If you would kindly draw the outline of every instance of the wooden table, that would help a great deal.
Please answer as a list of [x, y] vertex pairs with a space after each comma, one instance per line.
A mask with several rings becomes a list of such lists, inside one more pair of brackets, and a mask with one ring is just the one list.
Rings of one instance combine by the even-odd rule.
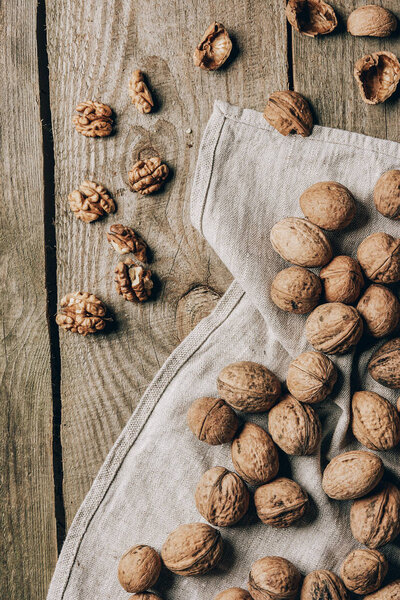
[[[388, 49], [400, 55], [399, 35], [386, 40], [356, 39], [345, 33], [345, 17], [362, 1], [333, 1], [342, 22], [336, 33], [316, 40], [293, 34], [285, 21], [283, 0], [39, 0], [13, 0], [3, 5], [1, 46], [2, 78], [2, 278], [1, 306], [3, 314], [2, 402], [0, 414], [1, 538], [0, 596], [12, 600], [43, 600], [66, 531], [106, 455], [154, 374], [184, 335], [213, 305], [229, 284], [231, 277], [189, 222], [189, 196], [200, 139], [216, 98], [261, 111], [270, 92], [290, 87], [305, 94], [312, 102], [318, 123], [400, 141], [398, 94], [380, 107], [366, 106], [361, 100], [352, 75], [354, 61], [369, 50]], [[112, 222], [132, 225], [147, 241], [153, 253], [153, 269], [160, 283], [156, 298], [142, 307], [128, 303], [116, 294], [112, 277], [117, 258], [104, 236]], [[116, 325], [108, 334], [85, 337], [59, 332], [53, 320], [60, 296], [75, 290], [89, 290], [103, 299], [115, 315]], [[87, 177], [105, 184], [118, 204], [118, 213], [90, 226], [76, 220], [68, 208], [67, 195]], [[222, 21], [234, 38], [234, 57], [226, 67], [212, 74], [192, 67], [192, 50], [211, 21]], [[135, 158], [155, 153], [162, 155], [174, 172], [162, 194], [141, 198], [127, 188], [127, 173]], [[117, 116], [117, 131], [113, 137], [93, 140], [78, 135], [70, 122], [76, 103], [91, 98], [110, 104]], [[133, 68], [145, 70], [159, 107], [153, 115], [141, 115], [133, 108], [126, 89]], [[385, 0], [385, 6], [400, 15], [397, 0]]]

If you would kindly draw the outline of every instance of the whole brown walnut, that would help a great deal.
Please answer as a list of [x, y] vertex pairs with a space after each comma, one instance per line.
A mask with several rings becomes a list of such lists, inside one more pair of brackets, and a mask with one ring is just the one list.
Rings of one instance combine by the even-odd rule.
[[105, 328], [107, 321], [112, 320], [107, 315], [107, 309], [101, 300], [94, 295], [87, 292], [76, 292], [65, 295], [60, 302], [61, 308], [56, 317], [56, 323], [62, 328], [67, 331], [76, 332], [84, 336], [91, 333], [97, 333]]
[[142, 160], [140, 160], [135, 163], [129, 173], [129, 183], [133, 191], [137, 192], [142, 195], [147, 195], [158, 191], [164, 184], [168, 176], [169, 172], [168, 166], [162, 162], [159, 157], [155, 157]]
[[280, 477], [256, 489], [254, 499], [257, 515], [263, 523], [279, 528], [286, 528], [303, 516], [308, 506], [308, 494], [294, 481], [284, 477]]
[[142, 592], [144, 593], [135, 594], [128, 599], [129, 600], [162, 600], [161, 597], [151, 592]]
[[115, 269], [115, 279], [117, 292], [124, 297], [125, 300], [136, 303], [146, 301], [151, 295], [153, 284], [151, 277], [151, 271], [143, 269], [142, 267], [137, 265], [132, 259], [128, 258], [118, 263]]
[[248, 587], [253, 600], [293, 600], [297, 595], [301, 579], [301, 574], [291, 562], [281, 557], [273, 556], [268, 556], [258, 560], [252, 565], [249, 576]]
[[223, 550], [223, 542], [219, 531], [204, 523], [193, 523], [191, 524], [181, 525], [170, 534], [162, 547], [161, 554], [162, 559], [166, 567], [174, 573], [183, 576], [190, 576], [203, 574], [216, 567], [222, 558]]
[[323, 474], [322, 487], [326, 494], [331, 498], [339, 500], [345, 500], [359, 498], [367, 494], [376, 487], [383, 475], [384, 471], [384, 467], [381, 458], [372, 453], [360, 450], [345, 452], [334, 457], [327, 466]]
[[147, 588], [151, 588], [158, 580], [161, 570], [162, 565], [160, 556], [156, 550], [149, 546], [143, 545], [136, 545], [131, 548], [124, 554], [120, 560], [118, 568], [118, 578], [121, 585], [127, 592], [133, 593], [144, 592]]
[[271, 298], [276, 305], [283, 310], [299, 314], [304, 314], [310, 312], [318, 304], [322, 289], [321, 282], [318, 276], [304, 268], [300, 267], [290, 267], [279, 272], [272, 281], [270, 293], [271, 293]]
[[217, 383], [217, 387], [220, 397], [236, 410], [251, 413], [264, 412], [270, 409], [274, 405], [281, 393], [281, 386], [277, 377], [268, 369], [262, 365], [251, 361], [243, 361], [232, 363], [223, 368], [218, 376]]
[[274, 441], [286, 454], [293, 455], [309, 455], [315, 452], [321, 440], [321, 424], [319, 419], [312, 407], [307, 404], [302, 403], [295, 399], [290, 394], [286, 394], [278, 404], [269, 411], [268, 418], [268, 426], [270, 435]]
[[400, 219], [400, 170], [394, 170], [396, 169], [385, 172], [378, 180], [374, 189], [374, 202], [377, 209], [380, 213], [386, 217], [397, 220]]
[[358, 298], [364, 284], [364, 280], [359, 263], [349, 256], [340, 255], [335, 257], [332, 261], [321, 270], [320, 277], [323, 283], [326, 302], [340, 302], [346, 304], [353, 304]]
[[119, 224], [115, 224], [110, 227], [110, 232], [106, 234], [107, 240], [118, 253], [123, 255], [125, 254], [132, 253], [136, 258], [138, 260], [145, 263], [147, 259], [147, 244], [132, 228]]
[[113, 125], [112, 112], [110, 107], [102, 103], [89, 101], [79, 103], [76, 107], [76, 111], [81, 114], [73, 116], [73, 122], [77, 131], [87, 137], [103, 137], [111, 135]]
[[394, 283], [400, 281], [400, 240], [392, 237], [391, 235], [382, 232], [378, 232], [372, 234], [363, 240], [359, 246], [357, 252], [357, 258], [368, 278], [375, 282], [388, 283]]
[[266, 431], [259, 426], [255, 424], [247, 422], [237, 434], [233, 440], [231, 448], [232, 461], [235, 469], [242, 478], [249, 484], [256, 485], [266, 483], [272, 479], [277, 475], [279, 468], [279, 461], [277, 449], [270, 436]]
[[270, 235], [271, 244], [278, 254], [287, 261], [299, 266], [306, 267], [321, 267], [328, 263], [332, 257], [332, 249], [329, 241], [321, 229], [309, 221], [305, 219], [294, 217], [290, 217], [282, 220], [275, 224], [271, 230]]
[[354, 76], [358, 85], [362, 99], [366, 104], [375, 105], [384, 102], [395, 92], [400, 78], [400, 64], [397, 58], [393, 53], [386, 51], [379, 51], [364, 56], [355, 63], [354, 72]]
[[395, 338], [383, 344], [372, 356], [368, 364], [368, 370], [373, 379], [385, 386], [391, 388], [396, 389], [400, 389], [400, 338]]
[[331, 392], [337, 380], [337, 371], [335, 366], [329, 358], [320, 352], [309, 351], [301, 354], [290, 363], [287, 375], [286, 385], [291, 395], [301, 402], [312, 404], [323, 401]]
[[377, 5], [365, 5], [353, 10], [349, 16], [347, 22], [347, 31], [354, 36], [387, 37], [397, 29], [397, 20], [394, 14], [385, 8]]
[[388, 570], [388, 563], [384, 555], [377, 550], [365, 549], [356, 549], [349, 554], [344, 561], [341, 567], [341, 577], [347, 589], [359, 595], [364, 595], [375, 591], [380, 588]]
[[400, 442], [400, 415], [394, 406], [387, 400], [376, 393], [365, 391], [359, 391], [354, 394], [352, 400], [352, 429], [355, 436], [361, 444], [372, 450], [388, 450], [393, 448]]
[[284, 136], [291, 134], [298, 134], [306, 138], [311, 134], [313, 127], [313, 118], [310, 107], [306, 99], [302, 95], [294, 91], [286, 90], [272, 93], [269, 98], [263, 114], [268, 123]]
[[316, 183], [304, 191], [300, 197], [300, 207], [306, 218], [316, 225], [326, 230], [339, 230], [348, 226], [355, 216], [356, 210], [356, 206], [354, 198], [348, 189], [339, 183], [332, 181], [325, 181]]
[[355, 539], [369, 548], [375, 549], [392, 541], [400, 534], [400, 491], [396, 486], [389, 482], [385, 482], [370, 494], [364, 498], [355, 501], [352, 506], [350, 512], [350, 524], [352, 533]]
[[110, 213], [114, 213], [116, 209], [115, 204], [105, 187], [92, 181], [86, 180], [75, 190], [69, 194], [68, 198], [71, 209], [77, 218], [87, 223], [92, 222]]
[[336, 15], [332, 7], [322, 0], [288, 0], [286, 8], [286, 15], [289, 22], [294, 29], [307, 36], [312, 37], [330, 33], [337, 27], [337, 20]]
[[220, 23], [214, 22], [208, 27], [194, 52], [193, 59], [194, 65], [205, 70], [215, 70], [221, 67], [229, 57], [232, 49], [232, 43], [228, 33], [224, 26]]
[[400, 579], [398, 579], [382, 588], [376, 592], [367, 596], [365, 596], [364, 600], [398, 600], [400, 597]]
[[339, 577], [331, 571], [327, 570], [318, 570], [310, 573], [305, 577], [301, 591], [300, 600], [347, 600], [348, 596], [347, 590]]
[[253, 600], [249, 593], [245, 590], [237, 587], [233, 587], [223, 591], [218, 594], [213, 600]]
[[363, 318], [368, 332], [373, 336], [377, 338], [385, 337], [394, 331], [398, 326], [400, 319], [400, 304], [393, 292], [382, 285], [372, 284], [366, 290], [357, 305], [357, 309]]
[[341, 354], [346, 352], [356, 345], [362, 336], [363, 328], [363, 322], [357, 310], [353, 307], [342, 303], [334, 302], [318, 306], [309, 316], [307, 319], [305, 328], [307, 340], [317, 350], [329, 354]]
[[145, 82], [143, 72], [139, 70], [134, 70], [132, 74], [131, 78], [129, 82], [129, 92], [132, 102], [137, 110], [142, 113], [146, 114], [150, 113], [154, 106], [153, 99], [148, 87]]
[[219, 398], [207, 397], [202, 397], [195, 400], [191, 405], [187, 414], [187, 421], [190, 429], [198, 439], [212, 445], [217, 445], [226, 443], [232, 440], [239, 426], [239, 422], [235, 412], [225, 401]]
[[195, 494], [195, 500], [197, 509], [204, 518], [213, 525], [220, 527], [225, 527], [233, 525], [240, 521], [247, 511], [249, 506], [249, 493], [245, 484], [237, 474], [223, 467], [217, 466], [205, 472], [198, 483]]

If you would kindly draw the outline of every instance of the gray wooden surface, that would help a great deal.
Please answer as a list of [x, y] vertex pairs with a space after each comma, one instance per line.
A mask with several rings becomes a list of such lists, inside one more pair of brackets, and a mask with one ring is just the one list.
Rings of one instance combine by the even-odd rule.
[[[359, 2], [333, 1], [342, 21], [338, 33], [315, 40], [292, 33], [285, 20], [283, 0], [75, 0], [26, 0], [15, 0], [2, 8], [1, 58], [3, 62], [2, 143], [2, 295], [3, 327], [0, 429], [0, 512], [1, 550], [0, 588], [7, 599], [43, 600], [57, 556], [57, 530], [59, 544], [105, 457], [149, 382], [176, 345], [212, 307], [231, 281], [230, 275], [189, 223], [190, 188], [202, 132], [216, 98], [261, 111], [270, 92], [292, 86], [310, 99], [319, 123], [400, 141], [398, 94], [382, 106], [370, 107], [361, 102], [352, 74], [353, 62], [365, 52], [384, 47], [400, 55], [399, 35], [385, 40], [355, 39], [344, 32], [343, 20]], [[158, 280], [156, 297], [144, 306], [129, 304], [116, 294], [112, 273], [118, 258], [104, 237], [112, 223], [123, 223], [136, 229], [147, 240], [153, 255], [152, 268]], [[114, 313], [115, 325], [111, 331], [86, 338], [54, 330], [55, 298], [75, 290], [90, 291], [102, 298]], [[86, 177], [105, 184], [115, 199], [119, 210], [102, 221], [88, 225], [76, 220], [68, 208], [67, 195]], [[212, 20], [222, 21], [232, 35], [235, 47], [231, 61], [218, 72], [208, 73], [192, 67], [192, 49]], [[117, 117], [116, 134], [109, 138], [91, 140], [77, 134], [70, 122], [76, 103], [89, 98], [110, 104]], [[127, 188], [127, 173], [136, 158], [159, 153], [172, 169], [172, 176], [161, 194], [141, 198]], [[159, 109], [146, 116], [135, 112], [126, 89], [132, 69], [141, 67], [147, 74]], [[400, 14], [396, 0], [387, 0], [384, 5]]]

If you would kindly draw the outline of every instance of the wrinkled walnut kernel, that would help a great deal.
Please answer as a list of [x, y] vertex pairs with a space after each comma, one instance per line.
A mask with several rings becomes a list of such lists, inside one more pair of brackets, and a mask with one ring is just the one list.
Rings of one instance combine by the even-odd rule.
[[393, 53], [384, 51], [370, 53], [364, 56], [356, 62], [354, 69], [354, 76], [357, 82], [360, 92], [362, 98], [365, 103], [373, 105], [386, 101], [396, 90], [400, 77], [400, 64], [397, 58]]
[[77, 218], [87, 223], [92, 222], [110, 213], [114, 213], [116, 209], [115, 203], [105, 188], [101, 185], [92, 181], [86, 180], [80, 185], [78, 189], [70, 193], [68, 197], [71, 209]]
[[143, 72], [139, 70], [134, 70], [129, 83], [129, 93], [133, 103], [136, 109], [140, 112], [144, 114], [149, 114], [154, 106], [153, 99], [148, 87], [144, 80], [144, 76]]
[[146, 301], [151, 295], [153, 284], [151, 277], [151, 271], [145, 270], [131, 259], [127, 259], [124, 261], [119, 262], [115, 270], [116, 277], [115, 278], [117, 292], [124, 297], [125, 300], [136, 303]]
[[76, 292], [65, 295], [60, 302], [61, 308], [56, 317], [56, 323], [62, 328], [67, 331], [76, 332], [84, 336], [90, 333], [95, 333], [102, 330], [106, 326], [106, 322], [112, 319], [106, 316], [107, 310], [101, 300], [94, 295], [87, 292]]
[[215, 70], [222, 66], [229, 56], [232, 49], [232, 43], [228, 33], [224, 26], [220, 23], [215, 22], [208, 27], [196, 49], [195, 48], [193, 59], [194, 65], [206, 70]]
[[117, 252], [122, 255], [132, 253], [140, 262], [146, 262], [147, 258], [147, 244], [134, 230], [121, 224], [115, 224], [110, 227], [110, 232], [106, 234], [108, 241]]
[[102, 103], [89, 101], [79, 103], [76, 107], [76, 111], [81, 114], [73, 116], [73, 122], [77, 131], [87, 137], [104, 137], [110, 135], [113, 126], [112, 111], [110, 107]]
[[159, 156], [147, 159], [137, 161], [134, 165], [129, 173], [129, 184], [134, 191], [144, 195], [150, 194], [159, 190], [163, 185], [168, 176], [169, 172], [168, 166], [161, 162]]
[[309, 37], [313, 37], [330, 33], [337, 27], [337, 19], [333, 8], [328, 4], [322, 0], [288, 0], [286, 8], [286, 15], [289, 22], [295, 30]]
[[285, 136], [289, 134], [298, 134], [304, 137], [310, 136], [313, 126], [313, 119], [309, 104], [303, 96], [297, 92], [287, 90], [285, 91], [278, 91], [271, 94], [269, 98], [263, 114], [268, 123], [280, 133]]

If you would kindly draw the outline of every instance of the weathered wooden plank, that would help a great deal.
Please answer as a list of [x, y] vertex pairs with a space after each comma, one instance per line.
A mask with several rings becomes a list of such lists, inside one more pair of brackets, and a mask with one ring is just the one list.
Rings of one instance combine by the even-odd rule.
[[[175, 314], [178, 300], [196, 285], [206, 285], [220, 294], [226, 289], [231, 277], [190, 224], [188, 200], [201, 134], [211, 112], [214, 99], [219, 98], [248, 107], [262, 109], [269, 91], [287, 86], [286, 25], [279, 0], [265, 2], [242, 0], [222, 2], [187, 0], [136, 1], [126, 0], [64, 0], [48, 6], [48, 26], [52, 108], [56, 156], [56, 178], [58, 273], [59, 295], [79, 289], [92, 291], [102, 298], [115, 314], [117, 327], [114, 331], [85, 339], [61, 333], [63, 423], [64, 493], [68, 524], [76, 511], [105, 456], [150, 380], [178, 342]], [[104, 238], [111, 223], [123, 223], [138, 229], [153, 251], [153, 270], [160, 282], [157, 298], [143, 306], [132, 305], [116, 295], [112, 272], [118, 258]], [[76, 221], [67, 207], [66, 195], [87, 177], [100, 181], [111, 191], [118, 204], [118, 212], [103, 221], [88, 225]], [[235, 48], [233, 60], [219, 72], [207, 73], [192, 66], [192, 51], [205, 29], [214, 19], [222, 21], [234, 37]], [[76, 102], [94, 98], [112, 106], [118, 117], [117, 134], [107, 139], [88, 140], [77, 134], [70, 123]], [[127, 189], [127, 173], [137, 155], [159, 153], [172, 169], [172, 176], [162, 193], [142, 199]], [[143, 115], [136, 112], [126, 91], [132, 69], [139, 67], [146, 72], [159, 107], [155, 114]]]
[[33, 0], [18, 0], [3, 6], [2, 19], [3, 31], [1, 38], [2, 108], [0, 119], [2, 152], [1, 169], [1, 200], [0, 223], [2, 234], [0, 238], [1, 274], [0, 306], [2, 315], [0, 378], [1, 409], [0, 414], [0, 539], [1, 553], [0, 580], [1, 598], [43, 600], [57, 557], [56, 527], [54, 512], [54, 489], [52, 463], [52, 396], [50, 366], [50, 349], [46, 315], [45, 267], [43, 212], [43, 173], [42, 132], [39, 109], [39, 90], [36, 36], [36, 16], [37, 2]]
[[[365, 104], [362, 100], [353, 75], [354, 63], [364, 55], [377, 50], [388, 50], [400, 57], [400, 38], [398, 34], [384, 39], [367, 37], [356, 38], [346, 32], [346, 20], [351, 11], [361, 4], [356, 0], [331, 1], [341, 21], [336, 32], [316, 39], [308, 38], [293, 31], [293, 68], [294, 88], [309, 98], [313, 106], [319, 124], [358, 132], [370, 135], [400, 141], [400, 127], [399, 122], [400, 106], [398, 93], [381, 105], [373, 106]], [[382, 4], [400, 17], [399, 4], [396, 0], [385, 0]]]

